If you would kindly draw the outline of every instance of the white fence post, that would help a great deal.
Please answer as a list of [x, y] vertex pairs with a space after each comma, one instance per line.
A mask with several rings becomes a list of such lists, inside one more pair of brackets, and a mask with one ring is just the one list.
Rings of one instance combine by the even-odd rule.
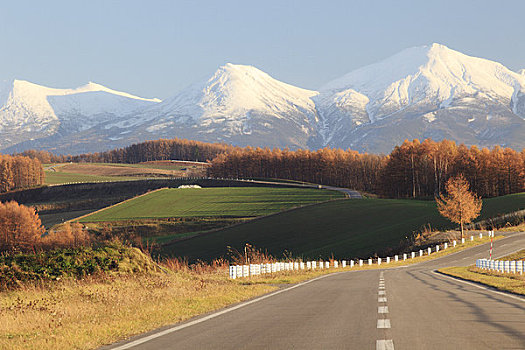
[[465, 238], [462, 238], [461, 241], [462, 244], [466, 243], [465, 242]]
[[377, 260], [377, 264], [380, 265], [381, 265], [381, 258], [378, 258]]
[[448, 244], [446, 241], [444, 244], [444, 249], [443, 247], [444, 250], [448, 248]]
[[371, 258], [369, 258], [368, 261], [368, 265], [372, 265], [372, 261], [373, 262]]
[[416, 254], [415, 252], [411, 252], [411, 258], [414, 259]]
[[387, 257], [386, 259], [386, 263], [389, 264], [390, 262], [390, 257]]
[[399, 259], [398, 255], [395, 255], [394, 258], [394, 259], [396, 263]]
[[419, 255], [420, 257], [423, 256], [424, 253], [423, 250], [420, 249], [419, 251]]
[[484, 238], [483, 237], [482, 233], [480, 233], [479, 236], [480, 239]]
[[407, 255], [405, 252], [403, 255], [403, 260], [407, 260]]
[[471, 235], [470, 238], [471, 242], [472, 241], [474, 240], [474, 236]]
[[330, 266], [330, 265], [329, 261], [326, 261], [325, 263], [325, 267], [327, 270]]
[[346, 260], [343, 260], [342, 263], [342, 267], [345, 268], [347, 263]]
[[338, 268], [338, 261], [334, 261], [334, 268]]
[[359, 266], [363, 266], [363, 261], [361, 258], [359, 261]]
[[453, 242], [453, 247], [456, 247], [457, 243], [455, 239]]
[[439, 245], [436, 245], [436, 253], [439, 252]]
[[353, 268], [354, 266], [354, 262], [352, 259], [350, 262], [350, 267]]

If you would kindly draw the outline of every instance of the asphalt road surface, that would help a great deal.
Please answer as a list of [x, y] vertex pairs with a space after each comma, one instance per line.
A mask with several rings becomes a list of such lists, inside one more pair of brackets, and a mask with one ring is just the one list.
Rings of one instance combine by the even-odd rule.
[[[482, 245], [438, 259], [403, 268], [366, 271], [345, 272], [328, 275], [269, 295], [246, 304], [240, 304], [224, 310], [219, 314], [205, 315], [177, 325], [157, 330], [105, 348], [120, 349], [366, 349], [525, 349], [525, 298], [506, 294], [444, 276], [434, 272], [438, 268], [449, 266], [464, 266], [473, 264], [476, 258], [488, 257], [488, 246]], [[525, 247], [525, 234], [512, 234], [495, 242], [494, 253], [496, 257], [503, 256]]]

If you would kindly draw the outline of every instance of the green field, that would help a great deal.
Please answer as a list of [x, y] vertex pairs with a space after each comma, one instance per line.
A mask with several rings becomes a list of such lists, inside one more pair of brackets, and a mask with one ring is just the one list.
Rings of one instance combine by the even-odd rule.
[[80, 220], [82, 222], [116, 221], [144, 219], [178, 217], [255, 217], [274, 213], [291, 208], [338, 198], [343, 198], [343, 194], [334, 191], [311, 189], [256, 187], [233, 187], [228, 188], [176, 189], [164, 189], [117, 205], [93, 214]]
[[[431, 224], [432, 228], [451, 228], [455, 226], [440, 216], [433, 201], [374, 199], [364, 199], [327, 202], [264, 218], [199, 236], [163, 247], [163, 254], [186, 257], [191, 261], [199, 259], [208, 260], [225, 255], [228, 245], [241, 251], [245, 243], [249, 243], [260, 249], [266, 250], [278, 258], [286, 251], [298, 256], [313, 258], [323, 257], [328, 258], [332, 256], [339, 258], [369, 257], [375, 253], [383, 252], [386, 247], [397, 247], [399, 243], [413, 232], [419, 230], [426, 224]], [[525, 193], [484, 200], [481, 219], [491, 217], [525, 208]]]
[[45, 184], [49, 185], [64, 184], [68, 183], [85, 182], [101, 182], [122, 181], [133, 180], [137, 177], [124, 177], [108, 176], [92, 175], [61, 172], [45, 171]]

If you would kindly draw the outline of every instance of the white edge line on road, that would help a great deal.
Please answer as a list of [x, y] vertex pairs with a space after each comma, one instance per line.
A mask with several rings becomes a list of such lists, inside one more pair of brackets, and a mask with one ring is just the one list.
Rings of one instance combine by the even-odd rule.
[[183, 324], [164, 330], [122, 345], [117, 347], [111, 348], [113, 350], [125, 350], [139, 345], [154, 339], [168, 334], [206, 321], [219, 316], [257, 302], [287, 291], [291, 290], [326, 277], [333, 276], [342, 273], [346, 273], [345, 272], [340, 272], [323, 275], [313, 279], [305, 281], [287, 288], [279, 290], [239, 304], [228, 308]]
[[466, 284], [482, 289], [486, 290], [490, 292], [498, 294], [515, 299], [522, 302], [525, 302], [525, 298], [507, 293], [495, 290], [490, 287], [483, 286], [472, 282], [466, 281], [460, 278], [458, 278], [441, 273], [440, 272], [432, 271], [434, 274], [439, 276], [448, 278], [452, 280]]

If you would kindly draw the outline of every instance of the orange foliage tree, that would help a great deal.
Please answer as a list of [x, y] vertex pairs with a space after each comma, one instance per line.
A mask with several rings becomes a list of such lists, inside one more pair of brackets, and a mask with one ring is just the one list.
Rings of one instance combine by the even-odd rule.
[[35, 186], [42, 185], [44, 181], [44, 172], [40, 160], [24, 156], [15, 156], [1, 155], [0, 153], [0, 193], [9, 191], [14, 189], [34, 187]]
[[34, 250], [40, 243], [41, 237], [45, 231], [38, 216], [33, 208], [20, 205], [13, 201], [5, 203], [0, 203], [0, 251], [8, 252], [21, 251], [27, 251]]
[[449, 179], [446, 184], [446, 188], [448, 195], [444, 195], [440, 197], [436, 197], [437, 207], [440, 214], [455, 223], [460, 224], [461, 230], [461, 238], [463, 238], [464, 231], [463, 227], [464, 223], [469, 223], [474, 219], [479, 216], [482, 206], [482, 200], [474, 194], [469, 191], [469, 184], [463, 175], [462, 175]]

